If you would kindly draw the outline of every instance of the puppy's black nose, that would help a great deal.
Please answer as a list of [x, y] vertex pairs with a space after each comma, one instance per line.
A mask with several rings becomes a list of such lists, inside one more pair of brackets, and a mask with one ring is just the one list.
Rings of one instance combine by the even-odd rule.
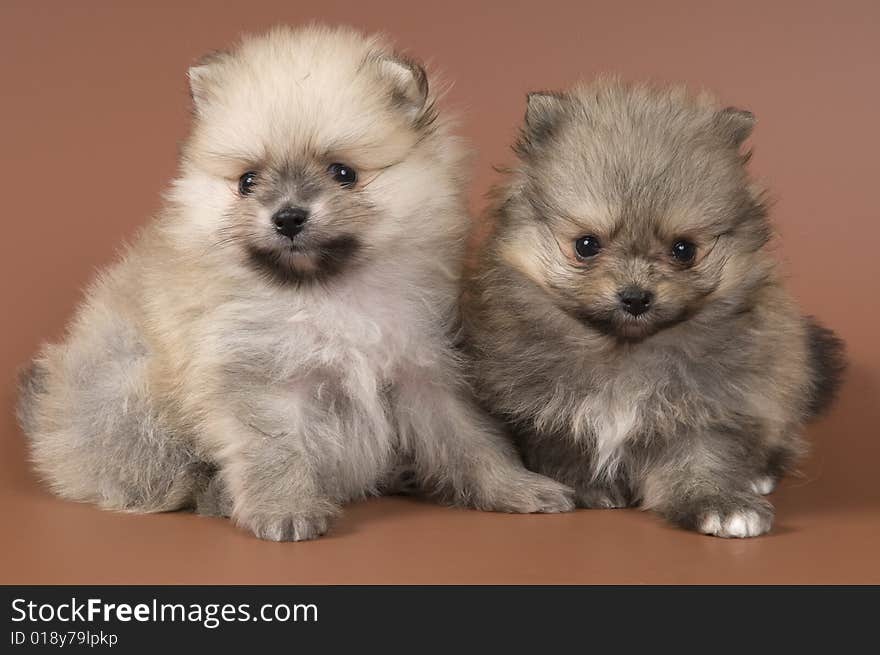
[[309, 211], [303, 208], [286, 206], [279, 210], [272, 216], [272, 220], [277, 232], [291, 239], [299, 233], [303, 228], [309, 217]]
[[653, 299], [653, 293], [640, 287], [635, 286], [631, 286], [624, 289], [618, 293], [619, 300], [624, 310], [634, 316], [638, 316], [646, 312], [651, 306]]

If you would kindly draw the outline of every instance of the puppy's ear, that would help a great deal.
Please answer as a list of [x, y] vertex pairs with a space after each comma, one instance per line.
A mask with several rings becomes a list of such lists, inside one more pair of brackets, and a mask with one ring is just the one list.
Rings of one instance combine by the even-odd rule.
[[201, 110], [210, 97], [216, 80], [218, 69], [230, 55], [225, 51], [213, 51], [200, 58], [188, 71], [188, 76], [190, 91], [194, 106], [197, 112]]
[[565, 96], [559, 93], [551, 92], [532, 92], [527, 95], [527, 107], [525, 117], [525, 135], [530, 144], [536, 144], [543, 141], [552, 134], [564, 113]]
[[746, 140], [751, 133], [756, 122], [756, 118], [752, 112], [732, 107], [728, 107], [717, 112], [715, 119], [715, 124], [720, 132], [733, 146], [738, 147]]
[[429, 89], [427, 76], [423, 67], [415, 61], [406, 57], [382, 53], [371, 57], [371, 64], [381, 79], [385, 80], [390, 85], [392, 102], [401, 108], [415, 120], [426, 110]]

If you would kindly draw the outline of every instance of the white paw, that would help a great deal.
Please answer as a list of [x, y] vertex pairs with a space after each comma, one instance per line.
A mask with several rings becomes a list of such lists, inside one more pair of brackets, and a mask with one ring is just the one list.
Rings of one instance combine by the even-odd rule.
[[751, 487], [754, 492], [763, 495], [767, 495], [773, 492], [777, 483], [776, 479], [770, 476], [763, 476], [752, 481]]
[[770, 529], [772, 522], [771, 518], [761, 516], [757, 511], [751, 510], [735, 511], [724, 517], [714, 512], [706, 515], [699, 527], [700, 532], [711, 535], [728, 538], [738, 538], [753, 537], [766, 533]]

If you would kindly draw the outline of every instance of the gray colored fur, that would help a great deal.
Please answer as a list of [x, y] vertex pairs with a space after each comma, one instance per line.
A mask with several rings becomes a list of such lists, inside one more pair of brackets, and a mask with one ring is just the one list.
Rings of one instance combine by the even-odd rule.
[[[771, 528], [772, 506], [763, 497], [806, 450], [801, 428], [835, 394], [843, 367], [841, 342], [803, 317], [782, 287], [766, 245], [771, 234], [764, 197], [745, 172], [748, 155], [739, 149], [755, 122], [750, 112], [720, 108], [709, 95], [689, 96], [683, 88], [658, 88], [604, 80], [563, 93], [530, 95], [524, 132], [516, 148], [522, 162], [498, 191], [493, 212], [497, 227], [466, 286], [465, 330], [478, 392], [486, 406], [514, 430], [528, 467], [574, 487], [579, 507], [640, 506], [655, 510], [679, 525], [724, 537], [754, 536]], [[624, 311], [619, 293], [632, 286], [654, 294], [649, 311], [636, 317]], [[684, 264], [672, 256], [672, 245], [684, 239], [696, 244], [695, 261]], [[574, 241], [590, 234], [602, 244], [596, 256], [579, 257]]]

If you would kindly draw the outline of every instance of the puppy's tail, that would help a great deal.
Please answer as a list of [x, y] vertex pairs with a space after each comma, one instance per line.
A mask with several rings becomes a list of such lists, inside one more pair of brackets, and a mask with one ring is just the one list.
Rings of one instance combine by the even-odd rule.
[[16, 412], [19, 423], [27, 436], [31, 435], [36, 430], [36, 406], [39, 399], [46, 391], [46, 383], [47, 371], [38, 360], [34, 360], [19, 373], [18, 380], [18, 399]]
[[807, 333], [811, 387], [807, 408], [811, 418], [818, 416], [827, 410], [835, 399], [840, 388], [847, 365], [844, 342], [832, 331], [822, 326], [812, 317], [806, 317]]

